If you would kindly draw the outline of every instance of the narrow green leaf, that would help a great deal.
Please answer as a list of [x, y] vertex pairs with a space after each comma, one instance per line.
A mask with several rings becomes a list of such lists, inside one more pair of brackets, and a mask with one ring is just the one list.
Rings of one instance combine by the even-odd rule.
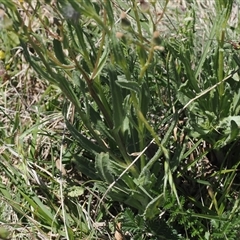
[[129, 81], [122, 79], [118, 79], [116, 83], [122, 88], [129, 89], [127, 90], [133, 91], [137, 93], [138, 93], [139, 96], [141, 96], [141, 88], [139, 87], [139, 83], [133, 81]]
[[94, 76], [90, 77], [94, 79], [95, 78], [101, 73], [102, 69], [106, 66], [106, 62], [108, 59], [109, 54], [109, 50], [108, 46], [105, 46], [104, 52], [102, 54], [98, 64], [96, 72], [95, 71]]
[[233, 56], [234, 61], [235, 61], [239, 68], [240, 66], [240, 59], [238, 54], [234, 53]]
[[117, 84], [117, 74], [113, 66], [111, 64], [108, 68], [109, 79], [110, 83], [111, 92], [113, 109], [113, 116], [114, 128], [116, 129], [120, 127], [123, 123], [125, 116], [122, 104], [123, 104], [123, 98], [121, 89]]
[[113, 25], [115, 23], [114, 16], [114, 12], [111, 5], [113, 3], [109, 0], [108, 0], [106, 1], [105, 2], [105, 8], [107, 12], [109, 23], [109, 27]]
[[19, 190], [21, 194], [25, 199], [34, 209], [35, 210], [34, 213], [35, 214], [47, 224], [50, 226], [52, 226], [54, 223], [55, 227], [58, 225], [58, 224], [55, 217], [54, 216], [50, 211], [50, 209], [43, 204], [37, 196], [35, 196], [31, 197], [26, 194], [20, 189], [17, 190]]
[[76, 34], [78, 38], [78, 46], [81, 50], [84, 56], [84, 60], [86, 61], [89, 68], [89, 69], [93, 69], [93, 66], [90, 60], [89, 52], [88, 50], [88, 46], [86, 45], [84, 35], [83, 36], [84, 31], [81, 26], [82, 25], [78, 24], [74, 26], [76, 31]]
[[126, 63], [126, 59], [124, 55], [123, 46], [122, 48], [121, 44], [117, 38], [113, 35], [111, 37], [112, 41], [112, 45], [111, 46], [114, 57], [114, 62], [112, 63], [117, 64], [122, 67], [123, 70], [126, 70], [127, 68]]
[[231, 122], [231, 130], [230, 137], [229, 141], [232, 141], [236, 139], [239, 135], [239, 129], [240, 125], [236, 125], [238, 124], [233, 120], [231, 120], [230, 124]]
[[109, 158], [109, 155], [110, 154], [101, 152], [101, 153], [96, 155], [96, 161], [95, 166], [98, 174], [101, 178], [103, 180], [107, 182], [107, 183], [111, 183], [114, 182], [114, 178], [112, 173], [114, 172], [113, 167]]
[[53, 47], [55, 54], [55, 55], [60, 62], [67, 65], [68, 64], [65, 57], [62, 47], [62, 45], [60, 41], [56, 39], [54, 39], [53, 42]]
[[66, 124], [73, 137], [79, 142], [81, 147], [89, 151], [89, 152], [94, 154], [94, 155], [103, 151], [105, 150], [103, 149], [92, 141], [86, 138], [84, 135], [77, 131], [77, 130], [70, 122], [66, 120]]
[[159, 147], [157, 151], [153, 157], [148, 161], [142, 170], [139, 177], [140, 177], [144, 176], [147, 171], [149, 171], [155, 162], [158, 161], [163, 152], [162, 151], [162, 147]]
[[6, 185], [5, 187], [4, 185], [0, 183], [0, 189], [1, 195], [5, 197], [5, 198], [9, 198], [10, 200], [11, 196], [7, 188], [6, 189]]
[[164, 199], [164, 194], [162, 193], [151, 201], [149, 203], [146, 208], [144, 212], [144, 215], [145, 219], [149, 219], [150, 220], [157, 216], [160, 212], [160, 207], [163, 206], [164, 202], [165, 202]]
[[141, 112], [142, 112], [145, 117], [149, 109], [149, 104], [150, 98], [151, 98], [149, 89], [146, 83], [144, 82], [141, 87], [141, 95], [140, 95], [141, 97], [140, 102], [141, 108]]
[[34, 57], [30, 56], [27, 45], [27, 43], [24, 43], [21, 39], [20, 42], [23, 49], [23, 53], [25, 58], [26, 58], [26, 61], [30, 63], [31, 67], [41, 76], [45, 79], [57, 85], [57, 79], [55, 79], [51, 76], [51, 72], [53, 71], [47, 71], [47, 70], [43, 65], [38, 62], [40, 61], [35, 60]]
[[130, 193], [127, 197], [126, 195], [125, 198], [124, 203], [130, 206], [131, 206], [136, 209], [141, 213], [143, 213], [145, 209], [145, 207], [148, 203], [149, 202], [149, 198], [145, 197], [147, 196], [145, 195], [140, 192], [133, 189], [131, 189]]
[[99, 176], [96, 173], [94, 162], [89, 159], [86, 158], [82, 156], [74, 155], [74, 159], [73, 162], [76, 166], [76, 169], [82, 173], [83, 173], [91, 179], [98, 180], [99, 180]]
[[195, 78], [197, 79], [202, 70], [203, 65], [206, 60], [207, 56], [208, 56], [212, 41], [211, 39], [213, 39], [215, 34], [216, 34], [216, 31], [219, 26], [219, 20], [220, 22], [222, 17], [220, 17], [220, 19], [215, 19], [213, 26], [211, 28], [211, 32], [209, 36], [209, 40], [205, 42], [204, 41], [205, 45], [203, 48], [204, 50], [199, 61], [198, 60], [198, 64], [196, 68], [195, 74]]

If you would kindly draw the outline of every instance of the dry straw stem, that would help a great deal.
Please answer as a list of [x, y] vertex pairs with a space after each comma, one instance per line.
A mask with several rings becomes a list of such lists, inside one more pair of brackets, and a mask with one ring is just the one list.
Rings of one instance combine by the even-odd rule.
[[[66, 239], [69, 240], [70, 238], [68, 234], [68, 228], [66, 219], [65, 208], [64, 200], [63, 185], [63, 168], [64, 170], [62, 162], [63, 156], [63, 148], [64, 144], [63, 143], [65, 138], [66, 124], [64, 127], [62, 138], [62, 142], [60, 150], [60, 159], [59, 163], [60, 175], [60, 180], [59, 182], [60, 188], [61, 204], [64, 227], [66, 235]], [[69, 118], [72, 106], [72, 104], [70, 104], [70, 105], [67, 112], [67, 119]]]

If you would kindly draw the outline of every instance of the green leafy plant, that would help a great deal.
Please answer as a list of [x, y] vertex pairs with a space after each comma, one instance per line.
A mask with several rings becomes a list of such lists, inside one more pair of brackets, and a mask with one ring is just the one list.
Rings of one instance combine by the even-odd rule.
[[[236, 86], [238, 88], [239, 81], [234, 81], [233, 76], [238, 70], [238, 66], [233, 62], [233, 58], [228, 58], [228, 62], [225, 67], [224, 64], [226, 50], [224, 50], [226, 24], [232, 9], [232, 0], [227, 3], [221, 3], [216, 2], [216, 15], [217, 21], [215, 21], [208, 38], [212, 39], [216, 35], [217, 44], [213, 49], [214, 43], [210, 40], [204, 43], [204, 52], [199, 56], [194, 45], [194, 36], [193, 34], [194, 28], [189, 28], [189, 25], [194, 24], [195, 16], [190, 19], [188, 24], [181, 31], [183, 36], [188, 41], [174, 43], [169, 44], [170, 50], [174, 57], [178, 59], [187, 71], [180, 71], [181, 75], [175, 75], [179, 83], [179, 99], [183, 105], [188, 105], [188, 109], [187, 113], [189, 116], [190, 133], [196, 138], [201, 137], [213, 146], [213, 148], [220, 148], [236, 139], [239, 135], [238, 129], [239, 123], [239, 109], [235, 106], [238, 106], [239, 102], [238, 92], [235, 91]], [[186, 79], [183, 85], [180, 79]], [[188, 104], [191, 99], [193, 99], [190, 104]], [[210, 57], [208, 54], [210, 51]]]
[[122, 215], [122, 220], [124, 223], [123, 227], [122, 225], [122, 230], [128, 232], [132, 233], [133, 236], [132, 239], [148, 239], [149, 237], [152, 239], [182, 239], [176, 233], [164, 220], [156, 219], [146, 221], [142, 216], [138, 215], [136, 216], [131, 210], [127, 208]]
[[[39, 1], [35, 3], [29, 1], [18, 5], [7, 1], [1, 1], [8, 9], [7, 14], [12, 20], [11, 30], [17, 37], [26, 61], [37, 76], [44, 80], [48, 86], [42, 98], [45, 102], [41, 108], [48, 113], [54, 111], [61, 111], [65, 128], [62, 129], [62, 137], [46, 128], [45, 133], [41, 127], [48, 119], [42, 120], [37, 112], [33, 126], [27, 129], [23, 129], [18, 113], [10, 122], [14, 125], [13, 132], [21, 131], [17, 154], [22, 163], [12, 167], [7, 156], [14, 151], [8, 147], [7, 154], [1, 163], [1, 169], [17, 188], [15, 192], [18, 199], [16, 200], [9, 194], [7, 185], [1, 183], [1, 192], [20, 217], [39, 224], [38, 230], [45, 234], [49, 231], [61, 238], [73, 239], [88, 237], [112, 237], [114, 229], [106, 223], [103, 231], [96, 228], [96, 223], [107, 221], [115, 223], [119, 215], [123, 232], [129, 231], [134, 239], [209, 239], [220, 236], [222, 226], [231, 237], [239, 234], [234, 226], [225, 224], [230, 219], [234, 219], [239, 207], [229, 195], [238, 191], [234, 186], [239, 165], [238, 154], [234, 153], [238, 145], [239, 129], [239, 78], [239, 60], [232, 50], [225, 47], [228, 24], [233, 2], [216, 1], [212, 7], [215, 17], [206, 27], [207, 36], [200, 42], [198, 29], [199, 25], [198, 6], [193, 0], [190, 11], [173, 11], [170, 1], [165, 1], [163, 5], [154, 1], [150, 2], [144, 1], [113, 2], [108, 0], [98, 2], [85, 0], [81, 1], [58, 1], [51, 5], [49, 1]], [[35, 164], [35, 157], [42, 157], [36, 149], [39, 142], [37, 138], [45, 135], [55, 140], [48, 155], [48, 163]], [[44, 184], [37, 184], [37, 189], [29, 188], [31, 176], [40, 176]], [[25, 149], [23, 140], [30, 133], [32, 137], [32, 145]], [[168, 26], [166, 33], [160, 29], [162, 25]], [[212, 166], [217, 158], [217, 170]], [[227, 205], [234, 207], [234, 211], [227, 209]], [[30, 166], [35, 166], [38, 170], [31, 170]], [[22, 200], [26, 205], [19, 205]], [[17, 7], [22, 9], [21, 15]]]

